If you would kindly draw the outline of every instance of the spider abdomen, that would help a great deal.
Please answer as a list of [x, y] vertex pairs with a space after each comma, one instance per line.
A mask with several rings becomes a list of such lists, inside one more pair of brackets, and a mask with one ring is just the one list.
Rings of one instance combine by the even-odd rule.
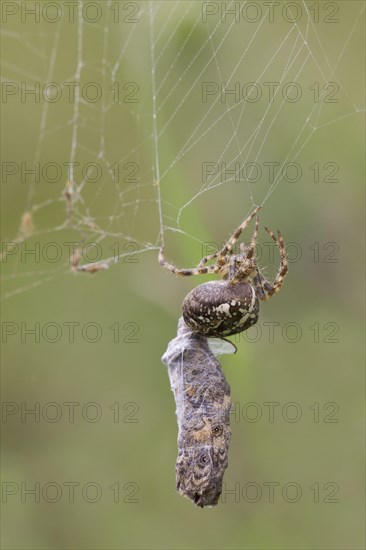
[[186, 323], [193, 331], [209, 337], [226, 337], [244, 331], [257, 322], [259, 311], [259, 301], [254, 288], [248, 282], [238, 282], [234, 284], [224, 280], [219, 281], [211, 281], [200, 285], [194, 288], [186, 297], [183, 303], [183, 318]]

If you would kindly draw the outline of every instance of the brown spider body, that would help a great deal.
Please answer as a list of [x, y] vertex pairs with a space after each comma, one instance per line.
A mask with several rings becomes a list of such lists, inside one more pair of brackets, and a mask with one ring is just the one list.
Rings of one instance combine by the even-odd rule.
[[[285, 276], [288, 270], [288, 260], [282, 235], [278, 230], [278, 240], [270, 229], [264, 228], [276, 244], [280, 254], [280, 267], [274, 282], [270, 283], [263, 275], [258, 267], [255, 253], [259, 225], [258, 212], [261, 207], [257, 207], [249, 217], [238, 227], [222, 249], [218, 252], [202, 258], [195, 269], [179, 269], [165, 259], [163, 249], [160, 250], [159, 259], [161, 265], [168, 270], [179, 276], [186, 276], [208, 274], [215, 274], [220, 276], [224, 279], [220, 281], [213, 281], [200, 285], [192, 290], [186, 297], [183, 303], [183, 316], [186, 323], [193, 331], [208, 337], [224, 337], [244, 331], [257, 322], [259, 313], [259, 300], [266, 300], [280, 290]], [[240, 243], [240, 254], [234, 254], [234, 246], [243, 231], [256, 215], [256, 223], [250, 244]], [[216, 262], [212, 265], [205, 265], [215, 258]]]
[[246, 330], [257, 322], [259, 313], [259, 300], [253, 286], [246, 282], [240, 282], [233, 284], [225, 280], [208, 282], [197, 286], [187, 295], [183, 303], [183, 317], [187, 325], [194, 331], [208, 337], [226, 337]]

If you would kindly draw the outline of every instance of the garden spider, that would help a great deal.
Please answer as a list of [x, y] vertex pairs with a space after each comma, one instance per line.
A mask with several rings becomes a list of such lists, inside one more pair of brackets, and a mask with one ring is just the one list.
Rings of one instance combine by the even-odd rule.
[[[284, 278], [288, 270], [288, 261], [282, 234], [278, 230], [278, 240], [270, 228], [264, 227], [277, 246], [280, 254], [280, 266], [274, 282], [270, 283], [259, 270], [255, 254], [259, 223], [258, 212], [261, 207], [257, 207], [240, 225], [220, 251], [202, 258], [196, 268], [188, 269], [179, 269], [165, 259], [163, 247], [159, 253], [159, 262], [166, 269], [179, 276], [188, 276], [206, 274], [216, 274], [222, 277], [223, 281], [211, 281], [200, 285], [193, 289], [186, 297], [183, 303], [183, 316], [186, 323], [192, 330], [206, 336], [225, 337], [245, 330], [257, 322], [259, 311], [259, 300], [266, 300], [276, 293], [280, 291]], [[249, 246], [241, 242], [239, 254], [235, 254], [233, 249], [242, 232], [256, 216], [255, 228]], [[212, 265], [204, 265], [215, 258], [216, 262]]]

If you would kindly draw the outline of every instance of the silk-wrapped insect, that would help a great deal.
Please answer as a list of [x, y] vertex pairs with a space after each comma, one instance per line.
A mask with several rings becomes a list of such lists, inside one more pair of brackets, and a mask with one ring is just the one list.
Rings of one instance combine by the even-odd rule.
[[186, 324], [180, 317], [177, 336], [170, 342], [162, 360], [167, 365], [171, 388], [175, 397], [178, 426], [178, 456], [176, 464], [176, 484], [178, 492], [190, 499], [198, 506], [215, 506], [218, 502], [221, 493], [223, 477], [228, 464], [228, 452], [231, 435], [230, 422], [231, 401], [230, 396], [230, 387], [225, 378], [216, 356], [225, 353], [232, 353], [236, 351], [235, 346], [229, 342], [221, 339], [209, 340], [204, 336], [193, 332]]

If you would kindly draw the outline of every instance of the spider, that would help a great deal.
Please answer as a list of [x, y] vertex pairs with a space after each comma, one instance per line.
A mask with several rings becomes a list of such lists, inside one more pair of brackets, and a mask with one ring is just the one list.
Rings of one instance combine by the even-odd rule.
[[[257, 322], [259, 314], [259, 300], [266, 300], [276, 293], [280, 291], [284, 278], [288, 270], [288, 261], [282, 234], [278, 230], [278, 240], [271, 229], [264, 227], [277, 246], [280, 256], [280, 266], [274, 282], [270, 283], [259, 270], [255, 254], [259, 223], [258, 212], [261, 207], [257, 207], [238, 227], [221, 250], [215, 253], [202, 257], [196, 268], [188, 269], [180, 269], [168, 262], [165, 258], [163, 247], [159, 253], [159, 263], [166, 269], [178, 276], [188, 276], [208, 274], [216, 274], [222, 277], [222, 281], [212, 281], [198, 285], [185, 297], [182, 308], [184, 321], [193, 331], [208, 337], [226, 337], [244, 331]], [[255, 216], [256, 221], [250, 244], [240, 243], [240, 254], [234, 254], [233, 248], [243, 231]], [[215, 258], [216, 262], [212, 265], [205, 265]]]

